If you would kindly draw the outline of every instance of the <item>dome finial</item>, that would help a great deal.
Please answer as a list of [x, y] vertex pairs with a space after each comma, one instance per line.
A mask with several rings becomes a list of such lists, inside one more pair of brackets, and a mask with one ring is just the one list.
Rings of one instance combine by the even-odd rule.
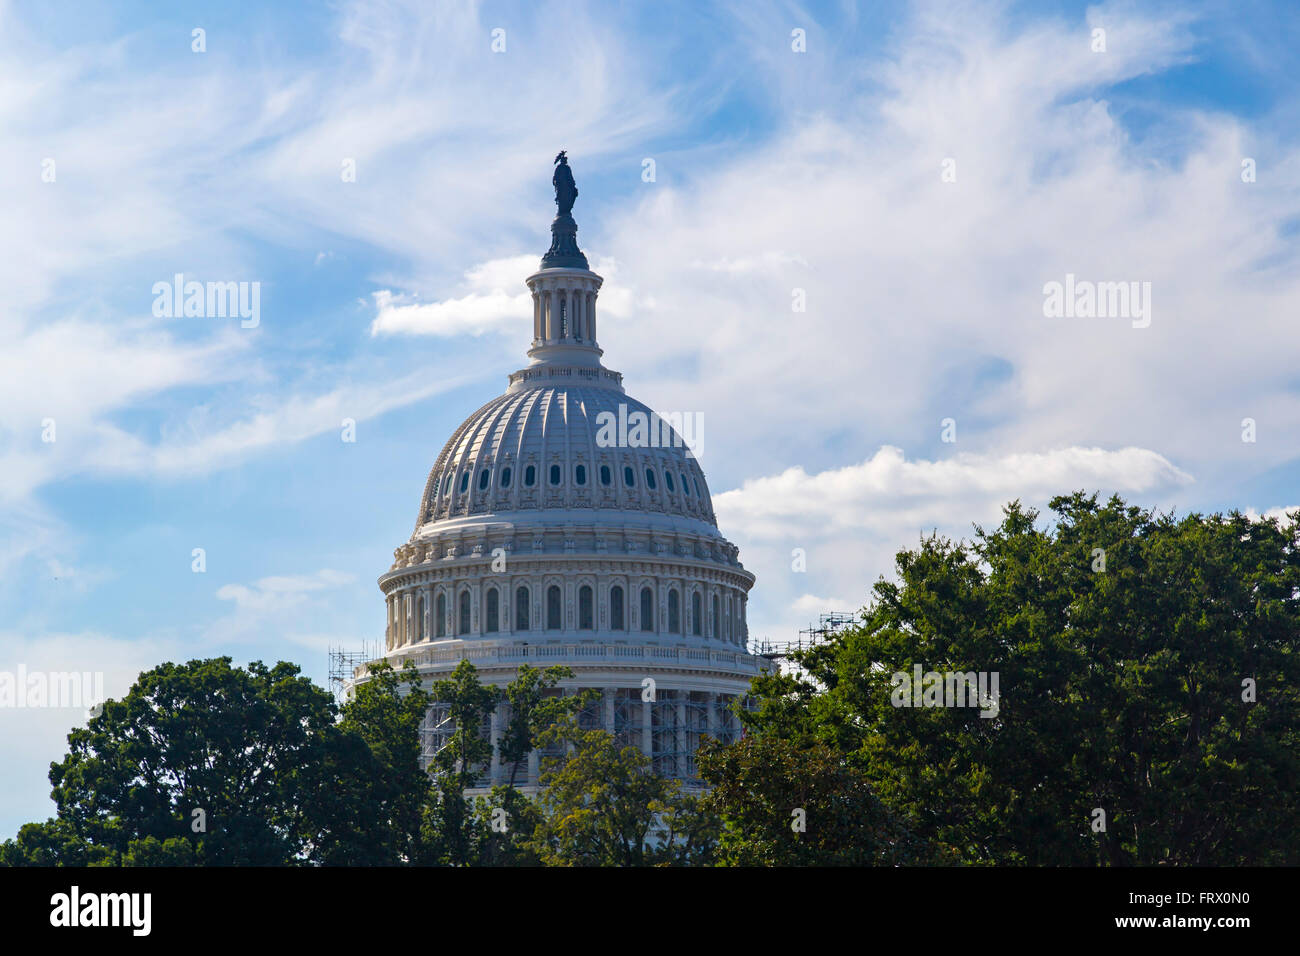
[[576, 239], [577, 225], [571, 214], [578, 192], [565, 150], [561, 150], [553, 162], [556, 167], [552, 179], [557, 207], [557, 215], [551, 226], [552, 236], [551, 247], [541, 261], [541, 269], [564, 267], [588, 269], [589, 265], [585, 256], [578, 247]]

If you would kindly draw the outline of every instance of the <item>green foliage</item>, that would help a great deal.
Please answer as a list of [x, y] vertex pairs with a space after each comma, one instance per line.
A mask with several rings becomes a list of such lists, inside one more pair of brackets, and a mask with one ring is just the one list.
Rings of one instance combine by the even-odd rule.
[[43, 823], [28, 823], [20, 828], [17, 837], [0, 844], [0, 866], [10, 867], [29, 866], [82, 866], [116, 865], [118, 860], [111, 847], [94, 845], [72, 830], [66, 821], [50, 819]]
[[583, 730], [573, 721], [542, 734], [541, 744], [564, 743], [567, 753], [546, 759], [541, 782], [544, 788], [538, 799], [541, 816], [530, 843], [542, 864], [572, 866], [631, 866], [707, 862], [711, 856], [716, 828], [702, 817], [698, 801], [682, 796], [679, 783], [652, 773], [649, 760], [635, 747], [618, 747], [611, 735], [601, 730]]
[[524, 766], [540, 734], [576, 715], [599, 692], [590, 690], [574, 695], [549, 694], [562, 680], [574, 677], [570, 668], [561, 665], [543, 670], [524, 665], [519, 668], [516, 678], [505, 688], [505, 697], [510, 706], [510, 715], [498, 744], [500, 762], [510, 767], [509, 787], [514, 787], [518, 772]]
[[722, 820], [718, 859], [725, 865], [768, 866], [898, 865], [930, 861], [926, 847], [906, 830], [873, 793], [864, 774], [850, 767], [844, 757], [821, 742], [803, 746], [772, 737], [747, 737], [729, 747], [708, 740], [698, 753], [702, 778], [713, 787], [704, 801], [704, 810]]
[[[337, 811], [344, 814], [355, 799], [369, 799], [377, 821], [374, 829], [365, 833], [352, 826], [341, 832], [326, 862], [371, 863], [388, 864], [424, 862], [428, 851], [421, 838], [425, 808], [431, 797], [431, 783], [427, 772], [421, 768], [420, 728], [432, 697], [422, 689], [417, 668], [408, 660], [400, 676], [386, 660], [370, 664], [368, 680], [355, 686], [352, 698], [343, 705], [338, 729], [344, 735], [353, 735], [363, 742], [375, 767], [369, 794], [347, 793], [335, 789], [321, 796], [337, 805]], [[368, 758], [358, 752], [352, 758], [359, 763]]]
[[123, 700], [105, 702], [102, 712], [68, 734], [69, 754], [49, 770], [58, 820], [27, 826], [0, 850], [0, 862], [51, 865], [277, 865], [337, 862], [380, 862], [361, 836], [379, 829], [374, 810], [385, 806], [379, 765], [361, 737], [336, 727], [332, 698], [286, 663], [235, 668], [228, 657], [162, 665], [142, 675]]
[[436, 767], [445, 775], [454, 777], [460, 790], [468, 789], [478, 769], [491, 760], [493, 744], [480, 732], [484, 722], [488, 720], [502, 694], [498, 687], [480, 684], [475, 666], [467, 659], [460, 662], [449, 678], [434, 682], [431, 697], [434, 701], [448, 705], [448, 716], [455, 728], [447, 745], [435, 757]]
[[[1300, 862], [1300, 559], [1294, 533], [1273, 520], [1251, 521], [1239, 514], [1174, 518], [1079, 494], [1052, 500], [1055, 524], [1036, 528], [1037, 513], [1011, 504], [998, 528], [962, 545], [931, 536], [897, 558], [898, 582], [878, 582], [861, 626], [800, 658], [805, 674], [763, 677], [754, 686], [765, 703], [745, 721], [760, 737], [826, 745], [864, 775], [888, 807], [929, 841], [949, 847], [962, 860], [975, 863], [1244, 865]], [[993, 720], [969, 708], [897, 708], [890, 703], [890, 675], [911, 670], [914, 663], [929, 671], [998, 672], [1001, 708]], [[1257, 683], [1257, 702], [1243, 701], [1243, 680]], [[1090, 828], [1097, 807], [1107, 814], [1104, 833]], [[1104, 549], [1104, 572], [1094, 549]]]

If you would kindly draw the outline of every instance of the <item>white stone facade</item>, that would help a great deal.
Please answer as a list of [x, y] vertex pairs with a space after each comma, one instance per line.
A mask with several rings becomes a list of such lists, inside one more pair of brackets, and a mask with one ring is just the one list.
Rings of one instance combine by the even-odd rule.
[[[577, 676], [563, 684], [566, 692], [595, 687], [601, 698], [582, 718], [587, 726], [602, 727], [647, 754], [661, 773], [695, 783], [694, 751], [703, 735], [733, 738], [740, 730], [729, 706], [767, 662], [747, 652], [747, 595], [755, 580], [716, 525], [707, 483], [696, 460], [674, 431], [661, 431], [657, 444], [610, 444], [601, 433], [602, 414], [653, 413], [624, 393], [621, 375], [602, 367], [596, 337], [596, 301], [603, 279], [586, 269], [552, 268], [528, 277], [534, 308], [530, 365], [510, 376], [507, 392], [480, 408], [457, 429], [436, 459], [426, 484], [414, 532], [379, 583], [387, 601], [386, 656], [397, 667], [411, 659], [430, 682], [446, 676], [462, 658], [473, 661], [485, 681], [504, 686], [521, 666], [568, 665]], [[447, 730], [437, 707], [425, 721], [426, 758], [436, 751]], [[515, 783], [531, 790], [538, 783], [539, 755], [534, 753]], [[480, 787], [506, 782], [511, 772], [493, 763], [479, 776]], [[495, 741], [507, 718], [502, 707], [484, 730]]]

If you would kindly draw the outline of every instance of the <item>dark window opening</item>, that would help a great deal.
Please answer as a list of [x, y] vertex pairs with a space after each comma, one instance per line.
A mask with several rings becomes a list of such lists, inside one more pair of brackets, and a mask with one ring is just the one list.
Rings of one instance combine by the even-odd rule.
[[621, 586], [616, 585], [611, 588], [610, 602], [611, 630], [625, 630], [624, 590]]

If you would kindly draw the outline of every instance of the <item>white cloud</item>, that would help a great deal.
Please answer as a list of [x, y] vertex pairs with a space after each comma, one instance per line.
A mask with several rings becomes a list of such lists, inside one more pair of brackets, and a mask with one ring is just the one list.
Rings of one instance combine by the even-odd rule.
[[281, 611], [300, 605], [309, 594], [351, 583], [355, 579], [350, 574], [328, 569], [323, 569], [312, 574], [283, 576], [269, 576], [258, 580], [252, 585], [227, 584], [218, 589], [216, 595], [219, 599], [233, 601], [240, 610], [256, 612]]
[[[1072, 447], [1043, 452], [990, 455], [963, 453], [944, 460], [908, 460], [898, 448], [884, 446], [862, 463], [810, 474], [798, 466], [774, 475], [747, 480], [740, 488], [713, 496], [719, 527], [740, 546], [742, 560], [758, 579], [754, 594], [763, 611], [750, 613], [752, 636], [786, 639], [822, 611], [856, 611], [868, 602], [870, 585], [879, 577], [890, 576], [897, 551], [916, 546], [921, 536], [935, 531], [950, 538], [970, 538], [973, 524], [996, 525], [1003, 507], [1014, 498], [1039, 509], [1054, 495], [1078, 489], [1164, 497], [1192, 482], [1192, 477], [1152, 451], [1134, 448], [1111, 450]], [[795, 549], [802, 549], [801, 561], [792, 561]]]
[[[1097, 7], [1108, 28], [1108, 54], [1090, 53], [1088, 20], [1052, 18], [1016, 28], [981, 4], [926, 3], [889, 43], [887, 64], [827, 77], [816, 114], [793, 110], [776, 136], [702, 167], [695, 176], [647, 186], [643, 197], [607, 226], [607, 248], [622, 265], [618, 283], [637, 301], [637, 320], [602, 338], [608, 363], [624, 372], [630, 393], [659, 407], [700, 410], [711, 426], [707, 468], [713, 482], [732, 488], [751, 473], [840, 465], [884, 443], [931, 455], [944, 417], [958, 420], [963, 447], [993, 455], [1064, 446], [1151, 449], [1198, 475], [1197, 493], [1232, 493], [1246, 468], [1253, 474], [1292, 458], [1300, 438], [1300, 394], [1294, 386], [1294, 303], [1300, 300], [1300, 269], [1285, 225], [1300, 214], [1300, 195], [1282, 185], [1300, 176], [1300, 152], [1269, 142], [1272, 183], [1242, 184], [1239, 163], [1263, 133], [1228, 115], [1162, 106], [1161, 121], [1178, 135], [1131, 140], [1106, 85], [1174, 68], [1192, 56], [1194, 39], [1184, 18]], [[1138, 280], [1152, 282], [1153, 324], [1137, 330], [1126, 320], [1044, 319], [1042, 286], [1069, 273], [1095, 281]], [[1242, 445], [1239, 422], [1248, 415], [1262, 422], [1258, 444]], [[956, 160], [957, 181], [942, 182], [942, 161]], [[806, 292], [807, 311], [791, 311], [795, 288]], [[780, 16], [767, 11], [762, 30], [775, 30]]]
[[1193, 479], [1161, 456], [1145, 449], [1129, 448], [1114, 451], [1074, 447], [1039, 453], [1020, 453], [998, 456], [962, 453], [941, 461], [907, 460], [900, 449], [886, 445], [861, 464], [810, 474], [795, 466], [779, 474], [745, 481], [741, 488], [714, 496], [715, 509], [724, 528], [752, 539], [807, 535], [811, 529], [880, 529], [902, 523], [911, 528], [928, 517], [945, 526], [973, 518], [960, 508], [977, 504], [983, 512], [1017, 497], [1032, 500], [1076, 489], [1102, 488], [1125, 492], [1145, 492], [1189, 484]]
[[[464, 275], [460, 296], [422, 304], [414, 294], [383, 289], [372, 293], [376, 315], [370, 326], [370, 336], [399, 335], [423, 335], [447, 338], [463, 335], [480, 336], [491, 331], [508, 333], [521, 342], [526, 342], [531, 334], [532, 298], [524, 280], [539, 269], [540, 256], [520, 255], [489, 260], [470, 269]], [[593, 269], [611, 284], [610, 291], [599, 298], [598, 316], [622, 318], [630, 313], [630, 293], [612, 281], [617, 272], [617, 263], [611, 258], [590, 258]]]
[[861, 600], [836, 597], [824, 597], [812, 594], [803, 594], [792, 601], [789, 606], [789, 610], [796, 615], [803, 615], [808, 616], [810, 620], [822, 613], [831, 611], [852, 612], [856, 611], [862, 604]]
[[1250, 521], [1257, 521], [1271, 519], [1276, 519], [1283, 528], [1291, 527], [1294, 523], [1291, 516], [1300, 508], [1300, 504], [1287, 507], [1276, 507], [1267, 509], [1261, 513], [1253, 508], [1243, 508], [1243, 513]]
[[411, 334], [447, 337], [464, 334], [481, 335], [490, 331], [518, 331], [521, 321], [531, 311], [531, 297], [526, 293], [511, 296], [501, 292], [472, 293], [460, 298], [425, 304], [416, 303], [403, 296], [395, 296], [387, 289], [373, 293], [377, 314], [371, 325], [371, 335]]

